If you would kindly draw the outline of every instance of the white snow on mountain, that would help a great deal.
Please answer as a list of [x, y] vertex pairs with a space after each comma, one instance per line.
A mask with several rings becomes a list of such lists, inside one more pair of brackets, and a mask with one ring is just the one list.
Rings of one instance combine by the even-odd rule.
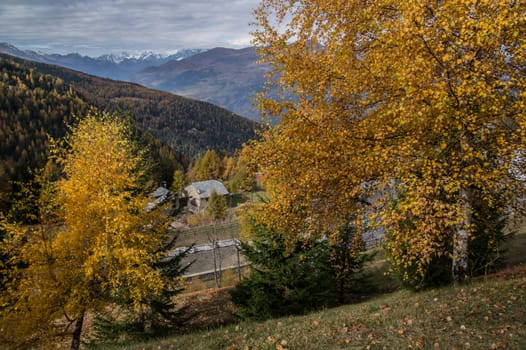
[[151, 51], [146, 51], [142, 52], [122, 52], [103, 55], [96, 59], [109, 61], [117, 64], [122, 62], [126, 60], [140, 60], [157, 59], [161, 60], [169, 55], [164, 55], [159, 53], [155, 53]]
[[126, 51], [115, 53], [108, 54], [100, 56], [94, 59], [107, 61], [118, 64], [128, 60], [143, 61], [157, 61], [180, 60], [188, 57], [197, 53], [206, 51], [202, 49], [182, 49], [180, 50], [175, 50], [167, 51], [162, 53], [151, 51], [135, 51], [137, 52]]
[[178, 49], [166, 50], [162, 52], [156, 52], [152, 50], [134, 51], [124, 51], [105, 54], [98, 57], [85, 56], [75, 53], [65, 54], [51, 54], [40, 51], [27, 50], [23, 50], [7, 43], [0, 43], [0, 52], [14, 55], [23, 58], [31, 59], [47, 63], [50, 58], [54, 61], [67, 57], [79, 56], [77, 58], [84, 58], [102, 62], [112, 63], [118, 65], [124, 62], [133, 63], [146, 62], [153, 65], [159, 65], [171, 60], [180, 60], [205, 51], [207, 49]]

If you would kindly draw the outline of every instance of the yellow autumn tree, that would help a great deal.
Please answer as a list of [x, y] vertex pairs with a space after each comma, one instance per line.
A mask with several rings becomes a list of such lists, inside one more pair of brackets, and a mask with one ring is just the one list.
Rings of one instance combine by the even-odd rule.
[[274, 69], [268, 77], [269, 89], [259, 96], [258, 104], [263, 113], [271, 119], [268, 128], [262, 132], [261, 141], [251, 144], [247, 159], [251, 159], [262, 175], [269, 201], [255, 205], [258, 219], [294, 238], [307, 235], [337, 234], [350, 224], [354, 226], [357, 236], [363, 231], [363, 222], [372, 197], [370, 183], [376, 180], [381, 172], [381, 149], [376, 143], [375, 131], [363, 121], [369, 110], [365, 103], [364, 86], [358, 80], [357, 72], [361, 75], [361, 55], [356, 47], [348, 46], [351, 39], [344, 34], [368, 30], [363, 15], [374, 20], [374, 14], [367, 14], [361, 2], [313, 1], [263, 1], [255, 13], [258, 27], [253, 36], [262, 61], [270, 64]]
[[90, 115], [79, 122], [55, 153], [58, 162], [63, 168], [64, 177], [48, 187], [53, 189], [53, 194], [41, 207], [41, 213], [51, 210], [55, 216], [54, 225], [47, 223], [32, 227], [10, 226], [2, 248], [10, 256], [7, 286], [2, 295], [1, 325], [3, 345], [18, 348], [37, 346], [47, 347], [56, 342], [58, 336], [72, 336], [71, 349], [79, 349], [84, 319], [87, 312], [100, 310], [113, 300], [130, 300], [138, 307], [146, 295], [158, 293], [166, 282], [158, 271], [151, 267], [160, 257], [155, 253], [162, 243], [162, 231], [158, 229], [159, 218], [154, 214], [145, 210], [146, 200], [138, 186], [142, 175], [140, 156], [129, 139], [126, 125], [117, 119], [107, 115]]
[[492, 210], [520, 210], [524, 203], [516, 200], [524, 190], [524, 183], [513, 169], [525, 147], [525, 68], [526, 6], [524, 2], [503, 0], [399, 1], [357, 1], [321, 0], [299, 1], [263, 0], [255, 13], [258, 26], [253, 35], [262, 60], [274, 67], [269, 79], [270, 89], [259, 97], [260, 108], [268, 117], [279, 116], [281, 124], [269, 128], [252, 147], [254, 159], [267, 182], [271, 200], [261, 211], [262, 218], [294, 234], [321, 233], [351, 220], [364, 231], [364, 224], [372, 224], [364, 217], [376, 215], [388, 237], [388, 252], [394, 266], [414, 267], [421, 276], [434, 258], [444, 256], [452, 258], [452, 276], [456, 282], [467, 278], [468, 237], [473, 231], [474, 198]]
[[395, 264], [405, 266], [416, 265], [423, 272], [433, 255], [452, 254], [452, 277], [456, 282], [464, 281], [468, 272], [468, 237], [475, 233], [473, 221], [475, 199], [485, 207], [503, 211], [502, 203], [509, 208], [520, 209], [521, 203], [517, 201], [524, 189], [524, 184], [511, 173], [511, 164], [525, 144], [524, 125], [525, 120], [524, 99], [525, 10], [524, 3], [505, 1], [450, 1], [422, 4], [410, 2], [399, 3], [397, 17], [387, 22], [381, 36], [388, 48], [382, 55], [389, 65], [375, 68], [379, 78], [394, 91], [385, 109], [377, 114], [379, 122], [393, 129], [385, 132], [387, 138], [394, 135], [405, 135], [385, 146], [386, 152], [395, 155], [388, 162], [397, 181], [398, 204], [385, 212], [384, 220], [392, 235], [388, 248]]
[[191, 181], [204, 181], [212, 179], [221, 179], [224, 171], [222, 162], [220, 157], [215, 150], [207, 150], [203, 156], [195, 161], [188, 173], [188, 176]]

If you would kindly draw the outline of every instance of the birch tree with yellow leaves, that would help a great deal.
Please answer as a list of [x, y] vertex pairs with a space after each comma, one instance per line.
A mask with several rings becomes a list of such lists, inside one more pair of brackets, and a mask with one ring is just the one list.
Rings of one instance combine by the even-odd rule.
[[54, 218], [53, 222], [47, 222], [41, 217], [42, 225], [27, 227], [9, 225], [1, 248], [9, 255], [7, 285], [1, 296], [2, 306], [0, 322], [3, 345], [13, 347], [48, 347], [63, 336], [71, 336], [71, 349], [79, 349], [84, 320], [88, 312], [101, 310], [113, 300], [131, 300], [138, 308], [145, 296], [159, 293], [166, 282], [158, 271], [151, 266], [161, 258], [155, 253], [162, 244], [163, 231], [159, 229], [159, 217], [145, 210], [147, 200], [142, 194], [139, 184], [142, 175], [140, 155], [129, 139], [126, 124], [108, 115], [90, 115], [79, 121], [78, 125], [55, 151], [56, 162], [62, 166], [64, 177], [49, 186], [52, 190], [48, 200], [40, 206], [41, 213], [51, 212]]
[[398, 1], [311, 0], [307, 1], [263, 0], [255, 13], [257, 26], [253, 36], [261, 58], [274, 68], [268, 78], [269, 89], [258, 97], [260, 109], [270, 118], [278, 115], [280, 124], [268, 128], [251, 148], [254, 159], [266, 182], [271, 201], [260, 209], [260, 218], [295, 235], [324, 234], [352, 221], [362, 232], [371, 221], [365, 216], [376, 214], [376, 224], [384, 228], [387, 239], [386, 249], [393, 265], [402, 269], [413, 267], [422, 277], [434, 258], [446, 257], [452, 261], [451, 273], [454, 281], [461, 282], [468, 277], [468, 240], [475, 232], [472, 218], [476, 213], [474, 198], [486, 208], [507, 215], [524, 209], [524, 182], [513, 169], [525, 147], [526, 6], [523, 1], [501, 0]]

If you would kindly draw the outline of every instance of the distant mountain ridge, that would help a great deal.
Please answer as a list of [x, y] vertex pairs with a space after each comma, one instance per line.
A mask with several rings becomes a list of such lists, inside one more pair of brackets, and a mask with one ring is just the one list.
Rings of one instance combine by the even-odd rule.
[[260, 120], [260, 114], [253, 104], [255, 93], [262, 90], [265, 80], [264, 76], [271, 68], [267, 65], [256, 64], [258, 59], [254, 48], [250, 47], [242, 49], [216, 48], [208, 50], [196, 49], [190, 49], [182, 50], [171, 55], [165, 56], [150, 52], [135, 54], [126, 53], [103, 55], [97, 58], [93, 58], [76, 54], [61, 55], [53, 54], [48, 55], [32, 51], [24, 51], [5, 43], [0, 45], [0, 53], [5, 53], [18, 57], [39, 62], [57, 65], [101, 77], [138, 83], [144, 86], [174, 93], [183, 96], [212, 103], [229, 110], [239, 115], [255, 120]]
[[265, 81], [265, 74], [270, 70], [270, 66], [257, 63], [258, 59], [256, 52], [252, 46], [243, 49], [215, 48], [178, 61], [171, 61], [157, 67], [150, 67], [143, 70], [134, 75], [131, 80], [145, 86], [172, 92], [183, 96], [210, 102], [228, 109], [237, 114], [256, 120], [260, 120], [260, 115], [253, 105], [255, 94], [263, 89]]
[[151, 51], [137, 52], [124, 52], [102, 55], [95, 58], [74, 53], [64, 55], [58, 54], [47, 54], [40, 52], [29, 50], [21, 50], [14, 46], [7, 43], [0, 43], [0, 53], [8, 54], [16, 57], [48, 64], [53, 64], [105, 78], [130, 81], [130, 77], [136, 73], [148, 67], [155, 66], [159, 66], [170, 61], [177, 61], [205, 51], [204, 49], [187, 49], [177, 50], [170, 54], [165, 54], [155, 53]]

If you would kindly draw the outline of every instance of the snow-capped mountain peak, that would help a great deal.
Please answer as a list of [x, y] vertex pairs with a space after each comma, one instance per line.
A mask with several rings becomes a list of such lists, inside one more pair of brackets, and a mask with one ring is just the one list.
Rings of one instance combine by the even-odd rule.
[[179, 50], [174, 50], [163, 52], [163, 53], [151, 51], [124, 51], [116, 53], [106, 54], [98, 57], [97, 60], [106, 61], [117, 64], [119, 64], [125, 61], [144, 61], [159, 62], [163, 63], [169, 60], [180, 60], [201, 52], [206, 51], [202, 49], [183, 49]]
[[158, 67], [170, 61], [178, 61], [208, 50], [202, 49], [170, 49], [159, 52], [152, 50], [132, 50], [106, 54], [98, 57], [84, 56], [78, 53], [60, 54], [49, 54], [28, 50], [21, 50], [10, 44], [6, 43], [0, 43], [0, 53], [3, 53], [39, 62], [58, 65], [90, 74], [117, 80], [133, 80], [135, 75], [144, 69], [150, 67]]
[[156, 59], [161, 60], [169, 55], [165, 55], [158, 53], [154, 53], [153, 51], [133, 52], [128, 52], [124, 51], [124, 52], [115, 53], [103, 55], [97, 58], [99, 59], [115, 63], [120, 63], [127, 60], [143, 60]]

